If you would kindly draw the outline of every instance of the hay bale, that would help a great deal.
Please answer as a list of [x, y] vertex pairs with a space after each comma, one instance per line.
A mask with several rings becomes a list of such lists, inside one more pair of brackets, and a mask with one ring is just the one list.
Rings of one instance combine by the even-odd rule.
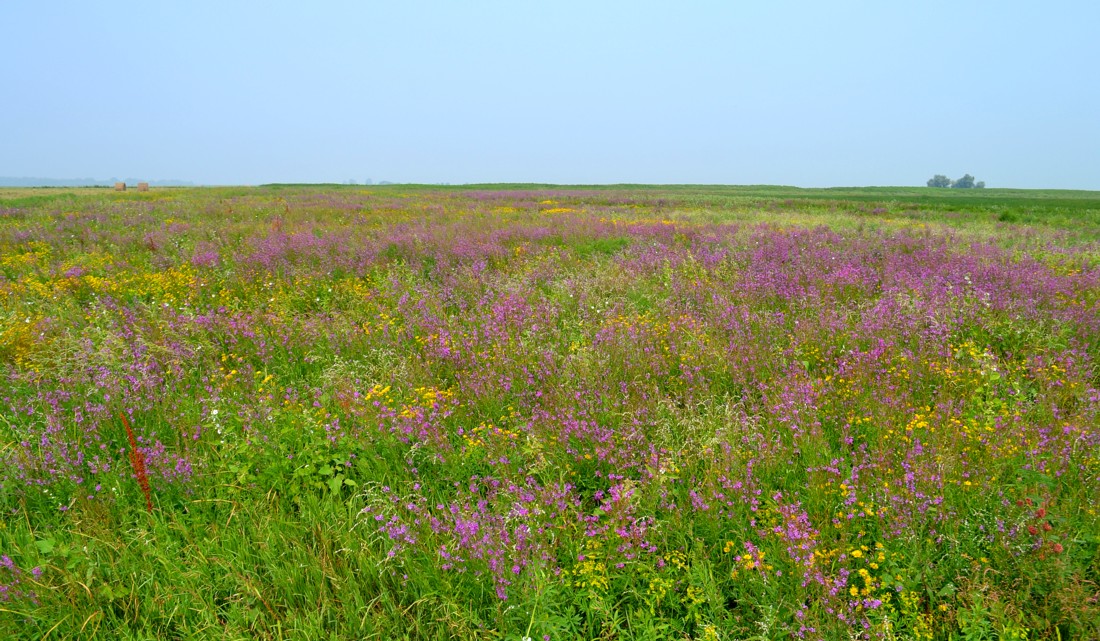
[[145, 192], [149, 191], [149, 183], [145, 182], [139, 182], [137, 185], [137, 191], [141, 192]]
[[114, 186], [114, 190], [117, 191], [126, 191], [126, 183], [122, 182], [116, 182]]

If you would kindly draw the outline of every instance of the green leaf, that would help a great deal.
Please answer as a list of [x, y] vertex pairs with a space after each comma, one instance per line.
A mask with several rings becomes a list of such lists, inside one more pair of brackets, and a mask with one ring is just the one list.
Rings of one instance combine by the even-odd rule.
[[42, 554], [50, 554], [53, 550], [57, 542], [52, 538], [41, 540], [35, 542], [35, 544]]
[[319, 473], [324, 476], [331, 476], [334, 472], [333, 467], [329, 465], [325, 465], [319, 469]]

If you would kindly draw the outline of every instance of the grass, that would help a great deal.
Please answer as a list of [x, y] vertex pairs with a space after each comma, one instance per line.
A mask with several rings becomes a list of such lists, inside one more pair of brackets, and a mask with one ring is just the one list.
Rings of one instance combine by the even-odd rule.
[[6, 638], [751, 639], [759, 638], [1084, 639], [1100, 637], [1100, 480], [1100, 193], [892, 188], [810, 190], [783, 187], [478, 185], [457, 187], [273, 185], [255, 188], [157, 189], [141, 194], [88, 189], [0, 189], [0, 634]]

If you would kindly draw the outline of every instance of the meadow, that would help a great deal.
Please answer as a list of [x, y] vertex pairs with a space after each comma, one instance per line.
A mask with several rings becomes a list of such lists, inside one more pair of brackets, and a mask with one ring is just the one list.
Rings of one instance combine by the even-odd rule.
[[0, 191], [0, 638], [144, 639], [1098, 639], [1100, 628], [1100, 193], [930, 189], [802, 190], [776, 187], [272, 186], [253, 188], [156, 189], [147, 193], [60, 189]]

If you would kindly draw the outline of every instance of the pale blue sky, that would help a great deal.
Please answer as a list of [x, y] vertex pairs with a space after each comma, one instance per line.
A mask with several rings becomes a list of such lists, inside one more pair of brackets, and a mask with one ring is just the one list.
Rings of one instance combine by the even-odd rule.
[[386, 180], [403, 182], [708, 183], [826, 186], [923, 184], [934, 172], [956, 177], [968, 172], [994, 186], [1100, 189], [1100, 2], [703, 2], [443, 1], [280, 2], [276, 1], [80, 2], [5, 0], [1, 3], [0, 176], [176, 178], [206, 184]]

